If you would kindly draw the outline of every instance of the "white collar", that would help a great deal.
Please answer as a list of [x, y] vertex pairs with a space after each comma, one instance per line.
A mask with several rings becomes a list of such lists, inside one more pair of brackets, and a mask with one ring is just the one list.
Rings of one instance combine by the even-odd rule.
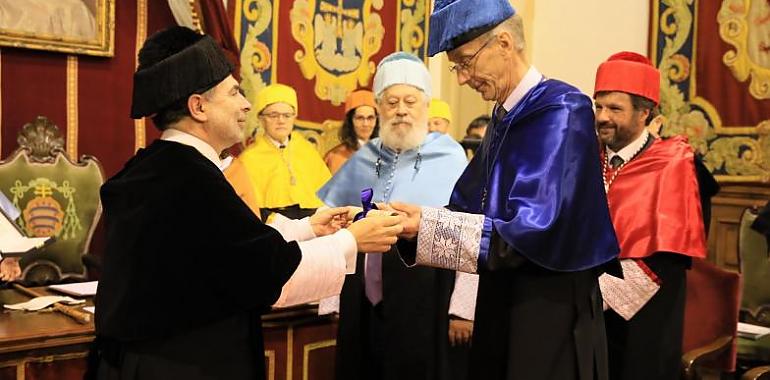
[[522, 100], [524, 96], [542, 80], [543, 76], [534, 66], [530, 66], [527, 72], [520, 82], [508, 97], [503, 104], [503, 108], [507, 111], [511, 110]]
[[608, 162], [615, 156], [620, 156], [623, 160], [623, 162], [628, 162], [635, 157], [643, 147], [647, 141], [649, 134], [648, 130], [645, 128], [638, 138], [617, 152], [615, 152], [607, 146], [606, 149], [607, 158]]
[[290, 141], [290, 136], [287, 136], [287, 137], [284, 142], [279, 142], [271, 137], [267, 135], [264, 136], [275, 146], [275, 147], [281, 149], [283, 146], [283, 148], [287, 147]]
[[221, 171], [223, 168], [222, 162], [219, 158], [219, 155], [213, 147], [201, 139], [191, 134], [173, 128], [169, 128], [161, 133], [160, 140], [175, 142], [195, 148], [198, 152], [215, 164]]

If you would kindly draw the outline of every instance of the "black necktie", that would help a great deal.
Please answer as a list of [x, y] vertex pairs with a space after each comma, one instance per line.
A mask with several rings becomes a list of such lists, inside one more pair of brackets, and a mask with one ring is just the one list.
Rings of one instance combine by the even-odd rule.
[[615, 169], [617, 168], [624, 163], [624, 159], [617, 155], [614, 155], [610, 160], [610, 164], [613, 169]]
[[495, 108], [494, 114], [495, 116], [495, 123], [499, 123], [504, 118], [507, 113], [507, 111], [502, 106], [498, 104]]

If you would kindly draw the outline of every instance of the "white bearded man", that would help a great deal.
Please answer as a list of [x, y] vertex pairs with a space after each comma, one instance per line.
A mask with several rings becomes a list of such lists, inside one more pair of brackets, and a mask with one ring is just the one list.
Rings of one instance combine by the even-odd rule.
[[[448, 379], [450, 375], [449, 358], [450, 346], [469, 343], [474, 315], [477, 277], [469, 274], [456, 275], [453, 271], [429, 268], [407, 268], [395, 254], [388, 257], [360, 254], [356, 274], [347, 277], [340, 298], [340, 324], [337, 343], [337, 379]], [[413, 55], [395, 52], [382, 60], [378, 67], [373, 86], [380, 122], [379, 138], [372, 139], [347, 161], [317, 195], [328, 206], [358, 205], [364, 203], [365, 210], [373, 202], [412, 202], [440, 207], [447, 203], [455, 182], [466, 166], [467, 161], [462, 147], [447, 135], [428, 132], [428, 108], [431, 93], [430, 76], [423, 62]], [[452, 363], [464, 360], [461, 348], [457, 359]], [[373, 195], [361, 191], [368, 188], [373, 189]], [[323, 302], [322, 309], [329, 303]]]

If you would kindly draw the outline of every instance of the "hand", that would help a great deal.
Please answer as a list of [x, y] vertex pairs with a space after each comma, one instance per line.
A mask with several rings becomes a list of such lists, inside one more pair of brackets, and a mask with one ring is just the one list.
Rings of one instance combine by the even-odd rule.
[[462, 319], [454, 318], [450, 318], [449, 325], [449, 342], [452, 347], [463, 345], [470, 344], [473, 332], [473, 321]]
[[358, 251], [369, 253], [383, 253], [389, 251], [392, 245], [397, 242], [397, 235], [401, 233], [403, 229], [400, 223], [401, 218], [397, 216], [370, 216], [362, 219], [351, 224], [348, 229], [356, 239]]
[[22, 273], [17, 258], [4, 258], [0, 263], [0, 280], [8, 282], [13, 281], [20, 278]]
[[338, 207], [336, 208], [326, 208], [318, 209], [310, 218], [310, 224], [314, 233], [318, 237], [325, 236], [337, 232], [338, 230], [347, 226], [348, 222], [347, 218], [349, 211], [349, 207]]
[[358, 213], [362, 212], [364, 208], [360, 207], [352, 206], [348, 206], [348, 213], [347, 217], [348, 221], [352, 221]]
[[413, 239], [417, 236], [419, 229], [421, 217], [421, 209], [419, 206], [398, 202], [392, 202], [388, 208], [396, 212], [403, 217], [401, 223], [403, 226], [403, 231], [398, 237], [409, 239]]

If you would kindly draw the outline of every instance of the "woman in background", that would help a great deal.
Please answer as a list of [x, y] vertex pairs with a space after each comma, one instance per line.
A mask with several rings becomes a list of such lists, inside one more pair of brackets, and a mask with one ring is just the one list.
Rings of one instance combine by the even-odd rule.
[[339, 131], [339, 135], [341, 143], [325, 154], [324, 161], [333, 175], [357, 150], [372, 138], [377, 137], [379, 126], [378, 116], [376, 112], [374, 95], [371, 91], [365, 90], [358, 90], [350, 93], [346, 99], [345, 106], [345, 119], [342, 126]]

